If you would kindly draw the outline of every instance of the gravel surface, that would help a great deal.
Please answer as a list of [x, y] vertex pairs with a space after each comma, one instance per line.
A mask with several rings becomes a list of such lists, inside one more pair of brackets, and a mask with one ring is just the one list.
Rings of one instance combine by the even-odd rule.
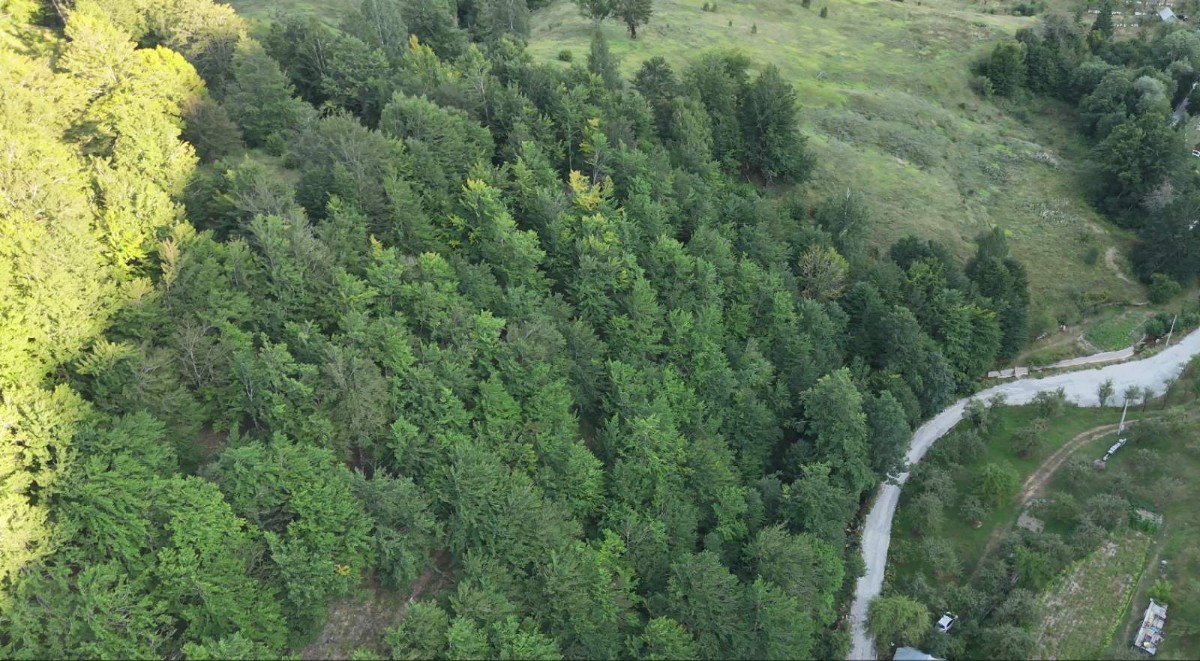
[[[1099, 368], [1039, 378], [1026, 378], [998, 385], [956, 402], [920, 427], [915, 433], [906, 457], [910, 464], [918, 463], [932, 444], [961, 420], [966, 403], [973, 398], [987, 399], [998, 394], [1005, 395], [1008, 404], [1027, 404], [1039, 392], [1063, 388], [1069, 400], [1083, 406], [1099, 406], [1097, 391], [1103, 381], [1113, 379], [1115, 403], [1123, 403], [1122, 394], [1128, 386], [1151, 387], [1158, 395], [1164, 391], [1166, 385], [1178, 377], [1189, 360], [1200, 352], [1200, 331], [1194, 331], [1174, 345], [1147, 359], [1122, 363]], [[872, 660], [876, 658], [874, 642], [865, 627], [867, 604], [881, 592], [888, 550], [892, 520], [897, 506], [901, 487], [908, 477], [908, 472], [897, 477], [898, 485], [883, 484], [864, 524], [861, 541], [866, 573], [858, 579], [850, 616], [852, 640], [850, 660]]]

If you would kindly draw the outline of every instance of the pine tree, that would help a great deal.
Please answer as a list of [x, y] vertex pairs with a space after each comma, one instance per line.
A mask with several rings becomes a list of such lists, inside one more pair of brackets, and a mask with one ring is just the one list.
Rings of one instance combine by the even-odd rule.
[[1114, 33], [1114, 28], [1112, 16], [1112, 7], [1111, 0], [1102, 0], [1095, 20], [1092, 27], [1092, 32], [1097, 32], [1106, 39], [1110, 39]]
[[592, 37], [587, 63], [588, 70], [592, 73], [599, 76], [607, 88], [611, 90], [618, 90], [622, 85], [619, 72], [619, 61], [611, 53], [606, 39], [601, 30], [596, 30]]
[[632, 39], [637, 39], [637, 28], [648, 23], [653, 11], [652, 0], [613, 0], [613, 14], [624, 22]]

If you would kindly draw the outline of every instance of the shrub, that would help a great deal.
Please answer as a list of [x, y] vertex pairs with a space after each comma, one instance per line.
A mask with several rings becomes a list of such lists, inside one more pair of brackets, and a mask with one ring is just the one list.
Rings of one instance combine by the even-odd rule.
[[1165, 303], [1177, 297], [1182, 291], [1182, 286], [1170, 277], [1161, 273], [1156, 273], [1151, 276], [1151, 282], [1148, 289], [1151, 302], [1158, 304]]
[[991, 79], [986, 76], [981, 75], [973, 78], [971, 82], [972, 89], [979, 95], [985, 98], [989, 98], [993, 96], [995, 92]]
[[826, 18], [828, 14], [828, 7], [826, 6], [821, 8], [820, 14], [819, 14], [821, 18]]
[[1044, 5], [1039, 2], [1021, 2], [1013, 7], [1012, 12], [1013, 15], [1030, 17], [1039, 13], [1044, 9]]
[[1084, 259], [1085, 264], [1092, 266], [1096, 265], [1098, 263], [1100, 255], [1100, 248], [1097, 246], [1091, 246], [1085, 254]]
[[1171, 584], [1161, 578], [1155, 581], [1150, 591], [1150, 597], [1156, 601], [1162, 603], [1169, 605], [1171, 600]]
[[1046, 391], [1040, 392], [1033, 398], [1032, 403], [1041, 417], [1046, 418], [1056, 418], [1062, 415], [1066, 406], [1067, 400], [1064, 388], [1060, 388], [1054, 391]]
[[1089, 499], [1085, 506], [1086, 515], [1094, 523], [1110, 531], [1120, 528], [1128, 524], [1130, 508], [1128, 501], [1120, 496], [1113, 494], [1099, 494]]
[[573, 62], [573, 52], [569, 49], [564, 49], [559, 51], [557, 58], [559, 61], [566, 62]]

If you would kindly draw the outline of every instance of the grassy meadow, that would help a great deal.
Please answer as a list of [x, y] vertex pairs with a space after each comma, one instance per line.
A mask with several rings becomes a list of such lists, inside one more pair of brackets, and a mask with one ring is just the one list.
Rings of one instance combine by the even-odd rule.
[[222, 0], [232, 6], [240, 15], [259, 21], [268, 21], [277, 12], [295, 13], [319, 18], [331, 24], [337, 24], [343, 14], [354, 10], [360, 4], [359, 0]]

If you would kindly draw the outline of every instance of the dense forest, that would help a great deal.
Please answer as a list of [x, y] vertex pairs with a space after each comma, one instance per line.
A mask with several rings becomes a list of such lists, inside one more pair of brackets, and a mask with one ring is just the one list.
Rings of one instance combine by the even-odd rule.
[[869, 244], [870, 202], [854, 192], [818, 200], [802, 192], [813, 163], [796, 124], [796, 94], [775, 68], [729, 52], [702, 54], [680, 70], [654, 57], [627, 80], [599, 35], [585, 63], [535, 64], [522, 46], [529, 10], [524, 0], [367, 0], [338, 26], [282, 14], [256, 37], [231, 8], [205, 0], [4, 0], [0, 9], [0, 657], [258, 659], [297, 650], [319, 632], [332, 601], [366, 582], [403, 593], [431, 566], [451, 581], [413, 605], [375, 653], [400, 658], [844, 658], [848, 636], [838, 621], [862, 562], [850, 533], [864, 497], [899, 464], [911, 430], [1027, 342], [1026, 271], [1008, 252], [1002, 227], [982, 235], [967, 261], [935, 242], [910, 237], [883, 251]]

